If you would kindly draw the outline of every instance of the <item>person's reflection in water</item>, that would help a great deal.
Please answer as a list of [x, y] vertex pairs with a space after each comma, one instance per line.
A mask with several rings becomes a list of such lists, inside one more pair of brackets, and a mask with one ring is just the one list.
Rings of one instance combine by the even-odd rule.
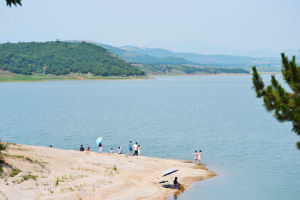
[[175, 200], [177, 200], [179, 193], [180, 195], [180, 190], [176, 191], [175, 191], [173, 195], [174, 199]]

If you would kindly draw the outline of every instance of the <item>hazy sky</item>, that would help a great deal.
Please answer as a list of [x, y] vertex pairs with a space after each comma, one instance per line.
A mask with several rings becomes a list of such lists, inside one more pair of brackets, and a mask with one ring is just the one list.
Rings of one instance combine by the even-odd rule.
[[178, 51], [189, 51], [200, 52], [204, 49], [214, 51], [219, 51], [264, 49], [279, 51], [286, 49], [300, 49], [300, 0], [294, 0], [22, 0], [24, 6], [8, 8], [5, 4], [5, 0], [0, 0], [0, 42], [33, 41], [45, 41], [58, 39], [62, 40], [85, 39], [118, 46], [125, 45], [130, 45], [167, 48]]

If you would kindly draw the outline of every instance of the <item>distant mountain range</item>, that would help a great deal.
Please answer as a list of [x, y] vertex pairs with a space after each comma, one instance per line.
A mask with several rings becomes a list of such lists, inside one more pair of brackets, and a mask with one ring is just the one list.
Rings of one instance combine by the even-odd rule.
[[163, 44], [161, 45], [167, 46], [175, 51], [186, 52], [192, 52], [200, 54], [209, 55], [213, 54], [216, 55], [228, 55], [247, 56], [259, 58], [278, 58], [283, 51], [288, 57], [293, 57], [291, 56], [295, 55], [299, 57], [300, 52], [299, 51], [299, 46], [298, 44], [298, 48], [288, 49], [287, 48], [278, 50], [265, 48], [263, 49], [249, 48], [251, 47], [238, 48], [230, 47], [225, 45], [219, 44], [208, 43], [206, 42], [194, 40], [188, 40], [177, 43], [171, 44]]
[[191, 53], [173, 52], [169, 50], [158, 48], [143, 48], [132, 46], [128, 46], [116, 47], [105, 44], [96, 43], [99, 45], [107, 49], [112, 53], [129, 62], [136, 64], [151, 64], [174, 65], [192, 65], [211, 66], [234, 67], [247, 67], [255, 65], [260, 66], [280, 66], [280, 57], [276, 58], [258, 58], [245, 56], [223, 55], [210, 55]]

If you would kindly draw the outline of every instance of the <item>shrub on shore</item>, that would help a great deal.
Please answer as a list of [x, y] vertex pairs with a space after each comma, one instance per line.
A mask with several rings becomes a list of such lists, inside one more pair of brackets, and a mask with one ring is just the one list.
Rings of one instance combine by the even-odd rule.
[[3, 151], [6, 150], [7, 146], [3, 143], [0, 141], [0, 154], [2, 150]]
[[3, 143], [2, 143], [0, 139], [0, 174], [2, 174], [3, 170], [2, 165], [5, 163], [3, 153], [2, 155], [2, 151], [6, 150], [7, 146]]

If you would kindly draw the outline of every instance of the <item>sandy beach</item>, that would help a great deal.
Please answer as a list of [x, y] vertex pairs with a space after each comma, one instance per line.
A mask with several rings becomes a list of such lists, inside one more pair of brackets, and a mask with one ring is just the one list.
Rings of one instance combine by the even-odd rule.
[[[123, 155], [93, 152], [81, 152], [73, 150], [64, 150], [47, 147], [13, 144], [9, 144], [7, 151], [3, 152], [5, 155], [5, 160], [10, 166], [4, 166], [4, 172], [1, 177], [0, 182], [0, 200], [5, 199], [62, 199], [66, 200], [81, 199], [100, 199], [104, 200], [121, 199], [165, 199], [176, 191], [170, 189], [162, 188], [158, 182], [164, 180], [172, 182], [175, 176], [179, 177], [179, 182], [186, 187], [193, 182], [215, 176], [215, 173], [207, 169], [202, 165], [197, 165], [188, 161], [165, 159], [146, 157], [145, 156], [135, 157]], [[163, 172], [170, 168], [176, 168], [180, 171], [166, 177], [162, 177]]]

